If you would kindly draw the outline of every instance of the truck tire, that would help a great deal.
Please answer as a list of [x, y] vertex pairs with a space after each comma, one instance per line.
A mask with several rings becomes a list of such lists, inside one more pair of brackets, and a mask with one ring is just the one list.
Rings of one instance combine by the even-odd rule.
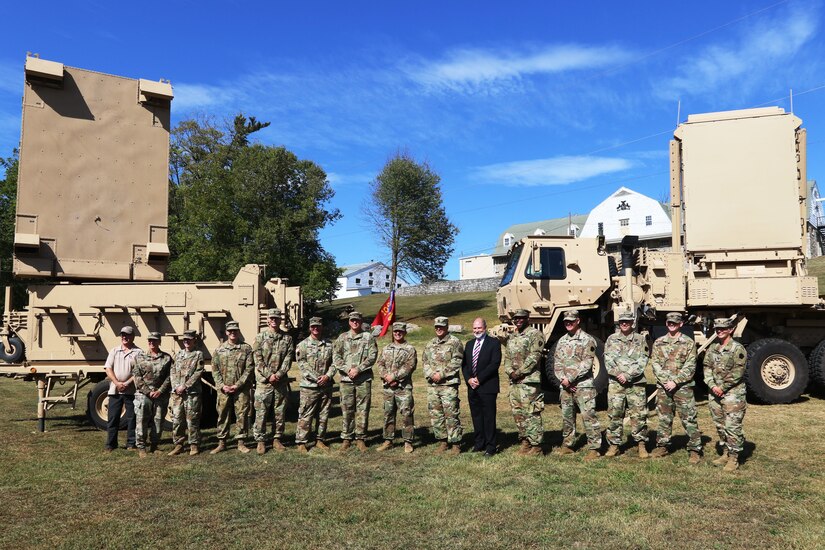
[[[593, 338], [596, 342], [596, 359], [593, 366], [594, 388], [600, 393], [604, 392], [608, 386], [608, 378], [606, 370], [604, 367], [604, 344], [599, 338]], [[548, 350], [544, 363], [544, 370], [545, 378], [552, 389], [556, 391], [560, 390], [560, 382], [554, 373], [554, 357], [556, 346], [555, 341]]]
[[809, 359], [810, 379], [820, 390], [825, 390], [825, 340], [817, 345], [812, 352]]
[[0, 360], [1, 360], [7, 363], [18, 363], [24, 358], [24, 346], [22, 340], [15, 336], [10, 336], [8, 340], [11, 350], [7, 352], [4, 345], [0, 345]]
[[759, 401], [766, 404], [783, 404], [792, 402], [800, 396], [806, 389], [809, 377], [807, 360], [799, 348], [788, 341], [772, 338], [767, 338], [756, 341], [749, 346], [746, 369], [746, 380], [748, 392]]
[[[103, 430], [107, 429], [108, 417], [108, 392], [110, 383], [109, 380], [102, 380], [96, 384], [88, 394], [87, 401], [87, 415], [89, 419], [96, 428]], [[121, 417], [120, 428], [127, 429], [127, 422], [124, 409], [123, 413]]]

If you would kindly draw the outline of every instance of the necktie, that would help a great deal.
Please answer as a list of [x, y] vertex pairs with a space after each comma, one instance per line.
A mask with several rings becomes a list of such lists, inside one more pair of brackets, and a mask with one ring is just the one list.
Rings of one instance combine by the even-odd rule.
[[474, 346], [472, 361], [472, 369], [473, 377], [477, 377], [477, 366], [478, 360], [481, 344], [481, 339], [477, 339]]

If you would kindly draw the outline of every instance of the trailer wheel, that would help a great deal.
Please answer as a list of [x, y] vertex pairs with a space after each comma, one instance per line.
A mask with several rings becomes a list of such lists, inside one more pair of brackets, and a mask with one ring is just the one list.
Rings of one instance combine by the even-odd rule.
[[746, 380], [748, 391], [761, 402], [767, 404], [779, 404], [790, 403], [799, 397], [807, 387], [808, 381], [808, 365], [805, 357], [798, 347], [788, 341], [772, 338], [767, 338], [755, 342], [748, 347], [748, 354], [746, 370]]
[[816, 346], [810, 356], [809, 361], [810, 377], [812, 382], [821, 390], [825, 390], [825, 339]]
[[0, 360], [9, 363], [17, 363], [21, 361], [24, 355], [24, 346], [22, 340], [19, 338], [11, 335], [8, 339], [10, 347], [9, 351], [6, 350], [4, 345], [0, 345]]
[[[604, 354], [604, 345], [602, 341], [597, 338], [594, 338], [596, 342], [596, 357], [592, 369], [595, 389], [600, 393], [605, 391], [608, 385], [608, 378], [604, 363], [603, 352]], [[545, 377], [552, 389], [558, 391], [560, 388], [560, 380], [555, 376], [554, 369], [554, 357], [557, 341], [548, 349], [544, 364], [544, 371]]]
[[[96, 384], [88, 394], [87, 401], [87, 416], [96, 428], [103, 430], [107, 429], [108, 417], [108, 392], [110, 383], [109, 380], [102, 380]], [[120, 429], [127, 429], [127, 422], [125, 414], [125, 406], [121, 416]]]

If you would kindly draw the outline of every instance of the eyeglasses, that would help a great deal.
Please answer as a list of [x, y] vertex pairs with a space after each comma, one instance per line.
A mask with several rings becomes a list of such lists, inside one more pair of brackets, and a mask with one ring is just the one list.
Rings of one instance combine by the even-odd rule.
[[632, 321], [623, 320], [618, 322], [620, 323], [618, 324], [623, 325], [631, 325], [633, 324]]
[[573, 320], [565, 320], [564, 319], [563, 324], [568, 325], [576, 324], [574, 323], [577, 321]]
[[666, 324], [668, 326], [678, 326], [679, 323], [677, 322], [671, 321], [667, 321]]

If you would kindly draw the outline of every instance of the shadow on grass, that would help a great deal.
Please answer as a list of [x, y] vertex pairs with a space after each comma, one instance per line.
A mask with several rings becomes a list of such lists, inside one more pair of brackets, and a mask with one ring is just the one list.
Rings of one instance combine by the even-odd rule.
[[455, 300], [429, 307], [418, 316], [412, 319], [423, 318], [429, 319], [439, 316], [445, 316], [449, 317], [464, 314], [482, 309], [488, 305], [488, 301], [479, 299], [464, 299], [462, 300]]

